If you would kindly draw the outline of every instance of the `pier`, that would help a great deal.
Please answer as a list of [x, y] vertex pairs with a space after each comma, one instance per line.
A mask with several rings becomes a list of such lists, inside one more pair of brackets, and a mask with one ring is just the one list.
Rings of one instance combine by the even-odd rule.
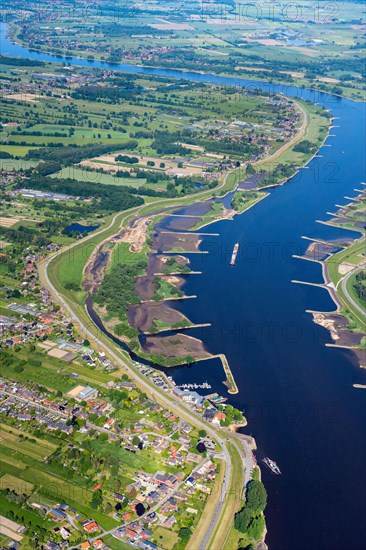
[[185, 254], [183, 255], [192, 254], [208, 254], [209, 252], [205, 250], [190, 250], [192, 251], [186, 250], [179, 250], [171, 249], [173, 250], [163, 251], [160, 253], [165, 254]]
[[173, 332], [183, 331], [191, 329], [203, 328], [212, 326], [211, 325], [211, 323], [201, 323], [195, 324], [191, 324], [186, 326], [176, 327], [177, 328], [169, 327], [160, 329], [153, 332], [146, 331], [142, 332], [147, 335], [154, 335], [159, 334], [164, 332], [168, 332], [175, 331]]
[[313, 238], [305, 236], [301, 236], [302, 239], [308, 240], [312, 242], [321, 244], [328, 245], [338, 248], [343, 248], [343, 249], [347, 247], [346, 245], [341, 244], [337, 242], [333, 242], [320, 239], [316, 238]]
[[177, 272], [166, 273], [158, 272], [153, 274], [153, 276], [160, 276], [164, 277], [174, 276], [193, 275], [200, 275], [203, 273], [200, 271], [195, 271], [181, 272], [177, 271]]
[[326, 288], [326, 285], [324, 284], [311, 282], [296, 280], [291, 280], [292, 283], [306, 285], [322, 288]]
[[192, 235], [205, 236], [209, 236], [218, 237], [219, 235], [219, 233], [210, 233], [191, 231], [169, 231], [163, 230], [165, 231], [161, 231], [160, 234], [179, 235]]
[[221, 359], [222, 365], [224, 369], [224, 371], [226, 375], [226, 380], [225, 382], [229, 389], [228, 388], [228, 393], [232, 394], [236, 394], [240, 392], [239, 391], [234, 378], [227, 359], [225, 354], [219, 354], [215, 356], [212, 357], [217, 357]]
[[155, 303], [169, 301], [184, 300], [188, 299], [192, 299], [197, 298], [197, 295], [191, 295], [187, 296], [183, 295], [185, 296], [175, 296], [164, 298], [160, 300], [152, 300], [154, 299], [146, 300], [141, 300], [140, 304], [141, 303]]
[[211, 385], [206, 382], [205, 382], [201, 384], [193, 383], [187, 383], [175, 386], [181, 389], [189, 389], [187, 390], [196, 389], [211, 389]]

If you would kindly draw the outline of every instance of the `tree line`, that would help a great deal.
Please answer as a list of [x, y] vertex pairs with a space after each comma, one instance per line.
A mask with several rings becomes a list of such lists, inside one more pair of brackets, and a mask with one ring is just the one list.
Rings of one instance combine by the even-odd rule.
[[246, 533], [251, 538], [255, 540], [259, 540], [263, 533], [265, 526], [265, 521], [263, 513], [267, 503], [267, 494], [264, 486], [262, 482], [258, 480], [253, 479], [247, 484], [245, 505], [243, 507], [235, 516], [234, 523], [235, 528], [242, 533]]

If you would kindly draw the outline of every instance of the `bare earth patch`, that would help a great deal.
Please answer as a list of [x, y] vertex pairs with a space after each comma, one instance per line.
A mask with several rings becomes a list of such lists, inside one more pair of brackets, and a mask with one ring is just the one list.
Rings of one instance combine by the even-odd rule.
[[172, 359], [178, 359], [190, 356], [197, 358], [209, 357], [209, 355], [201, 341], [185, 334], [178, 334], [171, 336], [148, 336], [143, 346], [144, 352], [150, 354], [157, 354]]
[[351, 264], [343, 263], [345, 264], [340, 264], [338, 268], [338, 272], [343, 275], [346, 274], [352, 270], [353, 270], [355, 266]]
[[39, 96], [29, 93], [16, 93], [14, 94], [9, 94], [5, 96], [4, 95], [5, 99], [17, 100], [18, 101], [37, 102], [39, 101]]
[[128, 317], [130, 324], [136, 327], [142, 332], [147, 332], [151, 329], [154, 319], [157, 319], [172, 326], [186, 319], [188, 320], [182, 313], [170, 307], [167, 303], [161, 302], [146, 302], [141, 304], [130, 306], [128, 313]]
[[142, 251], [144, 245], [146, 240], [148, 228], [151, 223], [151, 218], [147, 217], [145, 218], [140, 218], [131, 222], [132, 223], [128, 227], [121, 231], [119, 239], [123, 242], [130, 243], [130, 252], [138, 252]]

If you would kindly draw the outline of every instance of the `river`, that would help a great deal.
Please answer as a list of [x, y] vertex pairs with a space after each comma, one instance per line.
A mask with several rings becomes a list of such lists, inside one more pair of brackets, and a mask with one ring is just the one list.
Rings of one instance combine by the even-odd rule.
[[[283, 473], [278, 478], [262, 467], [264, 483], [270, 495], [266, 512], [268, 532], [266, 540], [272, 550], [344, 550], [349, 548], [360, 550], [366, 547], [365, 469], [366, 459], [366, 391], [352, 388], [353, 383], [365, 383], [365, 372], [360, 370], [352, 352], [324, 345], [332, 340], [326, 330], [314, 324], [308, 310], [331, 311], [335, 306], [327, 291], [319, 288], [293, 284], [292, 279], [323, 282], [320, 264], [294, 259], [291, 255], [304, 253], [308, 243], [302, 236], [330, 239], [351, 235], [346, 231], [319, 224], [316, 220], [326, 220], [337, 204], [346, 204], [345, 196], [355, 196], [365, 178], [365, 105], [305, 89], [175, 70], [153, 69], [121, 64], [110, 67], [116, 70], [182, 78], [187, 80], [256, 87], [316, 101], [332, 111], [335, 126], [315, 159], [284, 185], [272, 190], [269, 197], [233, 220], [216, 222], [205, 230], [220, 236], [204, 238], [202, 247], [211, 253], [191, 255], [191, 267], [203, 275], [188, 277], [184, 290], [198, 299], [181, 301], [180, 310], [196, 323], [209, 322], [212, 327], [189, 332], [200, 337], [212, 353], [226, 353], [240, 391], [229, 400], [245, 412], [248, 419], [247, 431], [255, 437], [258, 447], [258, 457], [269, 456], [277, 461]], [[216, 364], [202, 363], [174, 374], [177, 380], [193, 382], [207, 380], [221, 393], [225, 393], [222, 370]], [[2, 53], [58, 62], [63, 61], [59, 57], [30, 51], [8, 41], [2, 24]], [[229, 268], [229, 258], [235, 241], [240, 243], [238, 259], [235, 267]], [[107, 68], [107, 63], [67, 59], [70, 64]]]

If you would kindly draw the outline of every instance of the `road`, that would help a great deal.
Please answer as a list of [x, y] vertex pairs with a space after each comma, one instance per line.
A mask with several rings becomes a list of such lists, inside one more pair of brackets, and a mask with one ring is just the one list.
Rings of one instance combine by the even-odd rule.
[[[347, 283], [349, 279], [351, 276], [365, 268], [366, 264], [365, 263], [360, 266], [358, 266], [347, 274], [342, 280], [341, 287], [343, 292], [347, 299], [353, 306], [361, 315], [364, 319], [366, 316], [364, 309], [352, 298], [347, 289]], [[365, 322], [365, 320], [362, 321]]]

